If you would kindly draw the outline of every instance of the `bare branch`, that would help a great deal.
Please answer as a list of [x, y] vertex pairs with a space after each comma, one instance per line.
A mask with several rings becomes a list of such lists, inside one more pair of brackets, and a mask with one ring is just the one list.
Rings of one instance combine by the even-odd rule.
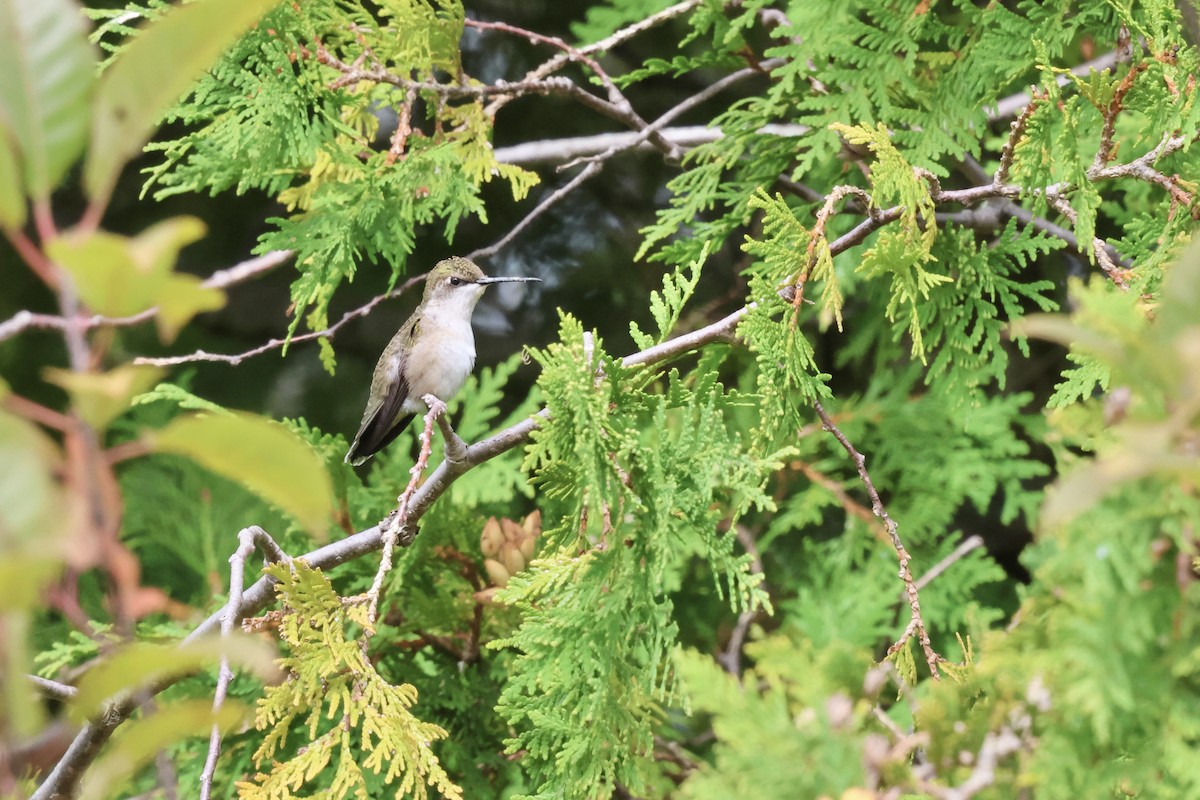
[[421, 478], [427, 468], [432, 448], [432, 438], [435, 419], [444, 418], [446, 411], [446, 404], [432, 395], [425, 395], [424, 399], [430, 409], [424, 416], [424, 428], [420, 438], [421, 446], [418, 459], [410, 470], [410, 481], [398, 499], [397, 509], [387, 519], [382, 536], [382, 555], [380, 564], [372, 584], [367, 593], [368, 608], [367, 619], [371, 628], [364, 637], [364, 646], [371, 633], [378, 617], [378, 607], [383, 581], [391, 568], [393, 551], [398, 542], [405, 546], [411, 543], [415, 531], [408, 526], [411, 503]]
[[76, 687], [72, 686], [31, 674], [26, 676], [27, 680], [39, 688], [46, 696], [61, 700], [69, 700], [74, 697], [78, 691]]
[[953, 551], [923, 574], [915, 583], [915, 587], [918, 591], [922, 589], [939, 576], [955, 563], [984, 544], [982, 537], [973, 534], [957, 546]]
[[[229, 560], [231, 565], [229, 598], [221, 618], [221, 637], [229, 637], [244, 615], [243, 595], [245, 564], [251, 553], [256, 549], [263, 553], [267, 563], [290, 563], [290, 559], [266, 531], [256, 525], [238, 532], [239, 545]], [[209, 749], [200, 779], [200, 800], [209, 800], [212, 788], [212, 782], [221, 748], [221, 731], [215, 724], [210, 734]], [[222, 656], [218, 679], [214, 694], [213, 709], [214, 714], [222, 708], [234, 675], [227, 656]]]
[[755, 67], [745, 68], [724, 77], [684, 100], [662, 114], [653, 123], [630, 126], [639, 129], [631, 143], [618, 147], [613, 147], [606, 151], [581, 159], [588, 161], [603, 161], [618, 153], [649, 140], [656, 142], [667, 158], [673, 161], [678, 160], [679, 155], [678, 148], [668, 142], [669, 147], [665, 149], [660, 144], [659, 130], [683, 114], [715, 96], [729, 87], [749, 77], [766, 74], [775, 67], [784, 64], [783, 59], [772, 59], [761, 63]]
[[518, 223], [500, 239], [491, 245], [473, 251], [466, 256], [470, 260], [478, 260], [488, 258], [508, 245], [537, 219], [587, 180], [601, 171], [602, 165], [598, 163], [590, 163], [568, 182], [545, 197]]
[[[547, 163], [563, 163], [575, 158], [595, 155], [606, 151], [621, 152], [631, 149], [646, 150], [655, 149], [636, 131], [622, 131], [592, 135], [528, 142], [496, 149], [494, 155], [497, 161], [524, 166]], [[718, 128], [698, 125], [660, 128], [662, 136], [682, 149], [687, 149], [719, 139], [725, 134]], [[811, 130], [806, 126], [795, 124], [770, 124], [758, 129], [759, 134], [781, 136], [800, 136]]]
[[248, 259], [233, 266], [216, 272], [203, 281], [202, 285], [211, 288], [226, 288], [260, 276], [290, 261], [295, 255], [294, 251], [288, 250], [275, 250], [260, 256]]
[[[747, 609], [741, 613], [731, 633], [725, 649], [715, 658], [733, 676], [740, 677], [742, 672], [741, 659], [741, 652], [751, 624], [758, 615], [758, 610]], [[742, 524], [735, 522], [733, 529], [735, 536], [752, 559], [750, 566], [751, 574], [763, 575], [763, 562], [752, 532]]]
[[[206, 287], [223, 289], [252, 279], [285, 263], [295, 254], [291, 251], [271, 251], [263, 256], [250, 259], [228, 268], [214, 273], [201, 284]], [[39, 314], [23, 310], [17, 313], [10, 319], [0, 324], [0, 342], [31, 328], [64, 331], [73, 323], [66, 317], [48, 314]], [[128, 327], [151, 320], [158, 312], [158, 307], [152, 307], [136, 314], [124, 317], [109, 317], [97, 315], [81, 318], [76, 324], [86, 331], [101, 327]]]
[[425, 272], [408, 279], [399, 287], [391, 292], [375, 297], [364, 305], [345, 313], [336, 323], [323, 330], [294, 336], [289, 339], [273, 338], [263, 345], [238, 354], [215, 354], [200, 350], [188, 355], [164, 357], [138, 357], [132, 362], [137, 365], [168, 366], [197, 362], [221, 362], [236, 366], [246, 359], [281, 348], [286, 345], [323, 338], [331, 338], [346, 324], [354, 319], [368, 315], [376, 306], [385, 301], [399, 296], [424, 280]]
[[940, 678], [938, 664], [944, 659], [934, 651], [920, 610], [919, 594], [910, 569], [911, 558], [898, 535], [898, 525], [889, 515], [865, 466], [866, 458], [860, 453], [831, 419], [819, 401], [814, 401], [813, 406], [826, 431], [832, 434], [851, 458], [871, 501], [872, 512], [883, 521], [899, 560], [899, 576], [904, 583], [911, 612], [910, 622], [900, 639], [888, 649], [889, 655], [897, 651], [905, 645], [910, 635], [916, 635], [934, 680]]
[[[659, 12], [615, 32], [601, 41], [579, 48], [579, 52], [586, 55], [605, 52], [627, 41], [640, 33], [662, 24], [701, 5], [701, 0], [686, 0]], [[551, 75], [571, 61], [566, 53], [560, 53], [527, 73], [524, 80], [536, 81]], [[487, 115], [494, 118], [495, 114], [514, 97], [510, 96], [501, 96], [484, 109]]]

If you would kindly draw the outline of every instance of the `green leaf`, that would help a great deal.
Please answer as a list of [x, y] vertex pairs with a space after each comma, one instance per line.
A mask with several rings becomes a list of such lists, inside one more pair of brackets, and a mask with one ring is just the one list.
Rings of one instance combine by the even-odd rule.
[[154, 130], [161, 115], [171, 107], [235, 40], [279, 0], [203, 0], [173, 10], [136, 37], [103, 75], [98, 88], [91, 142], [84, 174], [85, 187], [93, 199], [107, 197], [123, 164], [139, 152]]
[[233, 663], [253, 672], [265, 680], [276, 677], [273, 649], [261, 641], [239, 633], [228, 637], [212, 636], [179, 645], [167, 645], [138, 642], [128, 645], [90, 669], [79, 682], [69, 710], [74, 720], [85, 721], [102, 712], [105, 704], [121, 696], [170, 677], [189, 673], [220, 662], [225, 656]]
[[[47, 536], [62, 527], [63, 500], [58, 486], [52, 476], [60, 467], [60, 456], [49, 438], [30, 422], [0, 411], [0, 549], [10, 552], [25, 545], [45, 545], [54, 540]], [[12, 588], [11, 584], [2, 582], [6, 596]]]
[[0, 127], [0, 227], [19, 228], [24, 225], [27, 213], [24, 193], [21, 181], [19, 161], [14, 142], [9, 141], [8, 131]]
[[51, 557], [23, 556], [8, 555], [5, 562], [0, 564], [0, 584], [3, 588], [0, 592], [0, 612], [22, 609], [42, 608], [43, 603], [43, 594], [50, 583], [56, 579], [62, 569], [61, 559]]
[[238, 482], [295, 517], [300, 524], [317, 537], [323, 537], [333, 506], [332, 484], [321, 459], [309, 445], [286, 429], [268, 419], [245, 413], [235, 413], [227, 416], [199, 415], [179, 417], [150, 437], [151, 447], [160, 452], [171, 452], [187, 456], [208, 469]]
[[130, 407], [132, 398], [144, 391], [156, 382], [162, 371], [158, 368], [129, 365], [123, 365], [105, 373], [80, 373], [58, 368], [47, 368], [42, 372], [47, 381], [61, 387], [71, 395], [73, 405], [87, 423], [97, 430], [103, 430], [117, 417]]
[[23, 159], [25, 190], [35, 198], [46, 199], [82, 152], [87, 135], [88, 123], [87, 110], [94, 82], [95, 66], [94, 52], [87, 39], [85, 22], [78, 6], [70, 0], [0, 0], [0, 119], [0, 125], [11, 130]]
[[161, 708], [150, 716], [129, 725], [87, 773], [82, 782], [81, 799], [96, 800], [111, 796], [121, 784], [173, 742], [192, 736], [207, 735], [214, 725], [224, 733], [230, 732], [245, 718], [248, 708], [236, 702], [228, 702], [217, 712], [213, 711], [211, 702], [206, 700], [189, 700]]
[[26, 738], [37, 736], [45, 724], [46, 711], [31, 682], [15, 677], [27, 674], [29, 663], [27, 643], [31, 632], [32, 614], [19, 612], [0, 615], [0, 623], [5, 626], [6, 644], [0, 656], [0, 670], [10, 678], [0, 690], [0, 706], [4, 711], [12, 736]]
[[113, 316], [133, 315], [158, 306], [156, 321], [163, 342], [172, 341], [183, 325], [197, 313], [218, 308], [224, 303], [224, 293], [218, 289], [205, 287], [196, 276], [175, 274], [172, 270], [180, 249], [204, 236], [205, 228], [201, 221], [192, 217], [177, 217], [158, 223], [132, 238], [105, 232], [68, 235], [47, 243], [47, 254], [72, 275], [80, 297], [86, 306], [102, 314]]

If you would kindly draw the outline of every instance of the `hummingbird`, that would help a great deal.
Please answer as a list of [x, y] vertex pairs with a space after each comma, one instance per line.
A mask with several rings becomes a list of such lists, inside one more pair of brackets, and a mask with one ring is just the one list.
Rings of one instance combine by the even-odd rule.
[[486, 287], [493, 283], [541, 281], [531, 277], [487, 277], [478, 266], [466, 258], [452, 257], [439, 262], [427, 276], [421, 303], [386, 346], [374, 370], [369, 396], [359, 429], [344, 460], [357, 467], [396, 438], [412, 416], [427, 410], [422, 398], [428, 394], [446, 402], [460, 390], [474, 366], [476, 353], [471, 316]]

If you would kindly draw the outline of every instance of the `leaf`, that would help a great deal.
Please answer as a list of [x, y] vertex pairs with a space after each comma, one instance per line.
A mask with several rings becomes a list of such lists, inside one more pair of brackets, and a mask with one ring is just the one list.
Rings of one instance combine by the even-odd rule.
[[27, 213], [24, 193], [21, 182], [20, 168], [14, 142], [9, 141], [8, 131], [0, 127], [0, 227], [19, 228], [24, 225]]
[[132, 398], [144, 391], [156, 382], [162, 371], [158, 368], [129, 365], [123, 365], [105, 373], [82, 373], [56, 368], [48, 368], [43, 371], [46, 380], [66, 390], [71, 396], [72, 404], [87, 423], [97, 430], [104, 430], [117, 417], [130, 407]]
[[295, 517], [299, 523], [315, 536], [322, 538], [333, 507], [332, 484], [319, 455], [305, 442], [281, 426], [267, 419], [246, 413], [235, 413], [227, 416], [197, 415], [179, 417], [163, 429], [148, 436], [151, 445], [156, 451], [182, 454], [211, 470], [240, 483]]
[[207, 735], [214, 725], [224, 733], [230, 732], [247, 714], [247, 707], [235, 702], [228, 702], [217, 712], [212, 711], [212, 702], [205, 700], [190, 700], [160, 708], [152, 715], [129, 725], [104, 754], [86, 773], [82, 783], [81, 800], [99, 800], [113, 795], [119, 785], [172, 743], [190, 736]]
[[85, 187], [93, 199], [107, 197], [123, 165], [139, 152], [154, 130], [159, 119], [217, 59], [220, 55], [264, 13], [276, 4], [278, 0], [203, 0], [175, 9], [137, 35], [101, 78], [97, 92], [91, 142], [84, 172]]
[[0, 0], [0, 108], [0, 125], [11, 130], [23, 161], [25, 189], [32, 197], [46, 199], [82, 152], [88, 129], [87, 109], [95, 80], [95, 58], [92, 46], [88, 43], [85, 23], [79, 7], [70, 0]]
[[148, 228], [136, 237], [126, 237], [101, 231], [87, 234], [70, 234], [47, 243], [47, 254], [72, 275], [79, 295], [86, 306], [102, 314], [112, 316], [131, 316], [158, 306], [156, 321], [163, 342], [172, 341], [183, 325], [197, 313], [218, 308], [224, 303], [224, 293], [218, 289], [205, 287], [196, 276], [174, 273], [172, 269], [182, 248], [202, 237], [206, 231], [203, 223], [196, 218], [183, 216], [166, 220]]
[[207, 666], [216, 664], [226, 657], [235, 664], [251, 671], [266, 681], [276, 677], [273, 650], [260, 640], [239, 633], [228, 637], [210, 636], [179, 645], [168, 645], [138, 642], [128, 645], [90, 669], [78, 683], [76, 695], [72, 698], [69, 710], [72, 718], [82, 722], [102, 712], [106, 704], [121, 696], [167, 678], [193, 672]]
[[62, 570], [62, 561], [57, 558], [8, 554], [0, 568], [0, 613], [19, 609], [41, 609], [43, 605], [43, 593], [51, 582], [55, 580]]
[[[0, 549], [11, 552], [32, 545], [45, 547], [54, 541], [51, 534], [62, 527], [63, 500], [59, 487], [52, 476], [60, 467], [61, 457], [52, 442], [33, 424], [13, 415], [0, 411]], [[2, 582], [6, 596], [12, 588], [11, 584]]]
[[203, 286], [201, 278], [186, 274], [172, 274], [156, 299], [159, 311], [155, 319], [160, 338], [164, 342], [173, 341], [180, 331], [196, 314], [221, 308], [225, 303], [225, 295], [221, 290]]

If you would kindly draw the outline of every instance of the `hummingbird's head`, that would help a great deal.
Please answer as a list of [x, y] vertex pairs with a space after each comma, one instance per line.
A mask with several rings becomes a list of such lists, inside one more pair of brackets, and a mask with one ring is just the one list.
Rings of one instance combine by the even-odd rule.
[[487, 285], [494, 283], [522, 281], [539, 281], [539, 278], [515, 277], [487, 277], [478, 266], [466, 258], [455, 256], [441, 261], [431, 270], [426, 279], [423, 302], [427, 306], [450, 308], [463, 308], [469, 314], [474, 307]]

